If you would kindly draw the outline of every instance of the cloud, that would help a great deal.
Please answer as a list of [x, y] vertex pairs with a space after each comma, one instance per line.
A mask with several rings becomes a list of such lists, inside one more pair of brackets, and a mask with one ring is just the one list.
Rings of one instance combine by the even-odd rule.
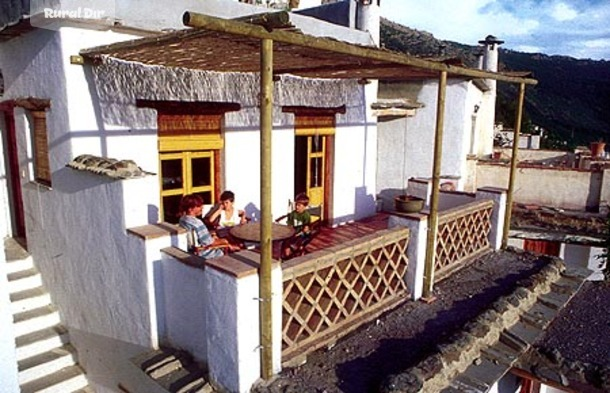
[[473, 45], [488, 34], [492, 34], [505, 41], [504, 47], [521, 51], [531, 51], [549, 54], [559, 54], [582, 58], [610, 59], [610, 47], [607, 43], [610, 36], [610, 0], [522, 0], [517, 2], [513, 0], [461, 0], [437, 0], [426, 2], [419, 0], [382, 0], [381, 5], [382, 15], [394, 21], [416, 29], [428, 31], [438, 38]]
[[574, 19], [578, 16], [578, 12], [565, 3], [556, 3], [552, 9], [551, 16], [558, 21], [565, 21]]

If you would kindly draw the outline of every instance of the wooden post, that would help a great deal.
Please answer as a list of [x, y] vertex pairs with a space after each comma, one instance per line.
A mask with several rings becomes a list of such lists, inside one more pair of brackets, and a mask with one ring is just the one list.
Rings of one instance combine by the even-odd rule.
[[436, 121], [434, 152], [432, 187], [432, 192], [430, 204], [429, 227], [426, 250], [426, 260], [424, 272], [424, 278], [423, 299], [430, 301], [433, 299], [434, 272], [438, 225], [438, 210], [442, 149], [444, 121], [445, 101], [447, 78], [447, 72], [443, 70], [440, 74], [438, 90]]
[[269, 39], [261, 39], [260, 88], [260, 128], [261, 182], [260, 190], [261, 210], [260, 244], [261, 250], [260, 285], [260, 324], [261, 352], [261, 378], [267, 380], [271, 378], [273, 373], [272, 360], [272, 312], [271, 267], [272, 253], [271, 230], [272, 225], [271, 202], [271, 167], [273, 99], [273, 41]]
[[523, 103], [524, 103], [525, 87], [525, 83], [520, 83], [518, 101], [515, 118], [513, 144], [508, 188], [506, 204], [506, 212], [503, 231], [502, 245], [502, 249], [506, 249], [508, 242], [512, 212], [513, 196], [516, 178], [516, 172], [518, 161], [518, 154], [519, 138], [521, 127]]

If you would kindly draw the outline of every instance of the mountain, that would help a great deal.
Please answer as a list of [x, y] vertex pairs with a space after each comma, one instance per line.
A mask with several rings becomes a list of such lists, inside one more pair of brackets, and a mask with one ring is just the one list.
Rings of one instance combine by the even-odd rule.
[[[523, 131], [532, 131], [534, 126], [539, 126], [545, 129], [546, 136], [543, 147], [571, 149], [576, 146], [599, 140], [610, 142], [610, 62], [603, 60], [598, 61], [577, 59], [565, 56], [552, 56], [536, 53], [524, 53], [500, 48], [499, 71], [532, 71], [532, 76], [540, 82], [535, 86], [526, 88], [524, 111]], [[432, 34], [407, 27], [383, 18], [381, 24], [381, 44], [387, 49], [422, 57], [460, 57], [466, 66], [476, 67], [480, 47], [436, 39]], [[512, 128], [514, 121], [514, 111], [518, 85], [499, 82], [496, 120]]]

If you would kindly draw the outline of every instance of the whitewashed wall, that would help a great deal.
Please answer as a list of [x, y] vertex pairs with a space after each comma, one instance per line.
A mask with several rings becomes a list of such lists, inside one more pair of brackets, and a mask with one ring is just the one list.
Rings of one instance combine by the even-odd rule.
[[[432, 176], [433, 158], [438, 89], [438, 80], [429, 80], [402, 86], [391, 85], [391, 92], [385, 90], [379, 94], [389, 98], [410, 97], [418, 102], [423, 103], [424, 107], [416, 110], [415, 116], [409, 118], [379, 123], [379, 137], [377, 171], [377, 193], [382, 195], [385, 203], [390, 203], [390, 197], [404, 190], [410, 177], [420, 177], [427, 178]], [[469, 152], [472, 135], [471, 116], [474, 104], [477, 99], [476, 95], [469, 93], [469, 83], [449, 80], [446, 92], [441, 176], [457, 178], [458, 186], [462, 186], [467, 177], [466, 157]]]
[[[573, 210], [580, 210], [593, 209], [598, 208], [603, 190], [604, 173], [581, 170], [567, 170], [548, 168], [525, 167], [518, 170], [516, 177], [514, 201], [519, 203], [544, 205]], [[479, 162], [477, 169], [477, 187], [507, 187], [509, 176], [509, 166]]]

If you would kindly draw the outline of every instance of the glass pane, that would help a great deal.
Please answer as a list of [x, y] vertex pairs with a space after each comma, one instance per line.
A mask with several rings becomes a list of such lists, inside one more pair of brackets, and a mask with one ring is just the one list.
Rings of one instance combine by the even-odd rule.
[[211, 157], [192, 158], [192, 187], [209, 186], [212, 184], [211, 171], [212, 173], [212, 162]]
[[172, 159], [170, 160], [161, 160], [162, 182], [162, 189], [165, 190], [181, 189], [183, 187], [182, 170], [182, 159]]
[[172, 196], [167, 196], [163, 197], [163, 210], [164, 216], [161, 220], [171, 223], [177, 224], [179, 220], [179, 206], [182, 196], [183, 195], [176, 195]]
[[323, 171], [322, 159], [321, 157], [310, 158], [310, 183], [309, 188], [322, 187], [323, 176], [322, 169]]
[[204, 204], [211, 204], [213, 203], [212, 196], [212, 192], [211, 191], [207, 192], [200, 192], [194, 193], [201, 196], [203, 200]]
[[323, 136], [316, 135], [311, 137], [312, 138], [312, 142], [311, 153], [319, 153], [323, 151]]

